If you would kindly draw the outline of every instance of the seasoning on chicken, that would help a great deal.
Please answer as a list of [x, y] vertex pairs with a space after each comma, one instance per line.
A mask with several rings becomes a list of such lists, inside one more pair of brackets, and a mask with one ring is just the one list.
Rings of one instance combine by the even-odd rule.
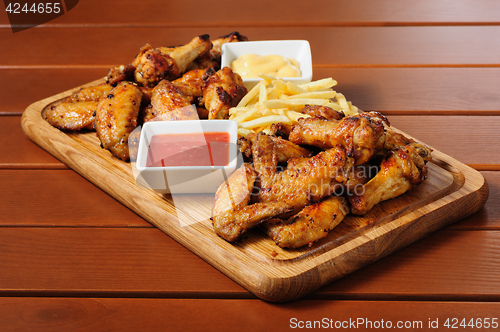
[[[312, 153], [307, 149], [282, 138], [273, 136], [269, 136], [273, 142], [277, 158], [278, 163], [286, 163], [289, 159], [293, 158], [302, 157], [309, 157]], [[258, 134], [254, 133], [250, 133], [245, 136], [238, 139], [238, 144], [239, 150], [246, 159], [246, 160], [251, 161], [252, 159], [252, 146], [257, 138]]]
[[186, 107], [191, 105], [190, 97], [182, 93], [182, 92], [177, 85], [167, 80], [162, 80], [153, 90], [151, 101], [152, 109], [151, 107], [151, 112], [154, 117], [157, 117], [162, 120], [166, 120], [168, 113], [181, 108]]
[[74, 93], [68, 97], [62, 100], [62, 102], [69, 102], [67, 103], [77, 102], [98, 101], [103, 97], [107, 96], [107, 94], [112, 90], [112, 86], [108, 84], [100, 84], [100, 85], [82, 88]]
[[[234, 173], [219, 187], [215, 198], [213, 212], [214, 229], [217, 234], [229, 241], [234, 241], [247, 230], [267, 219], [273, 218], [286, 219], [293, 215], [298, 213], [297, 220], [305, 218], [307, 214], [300, 214], [301, 210], [307, 206], [312, 205], [333, 194], [335, 185], [347, 182], [345, 175], [352, 165], [352, 159], [347, 157], [343, 148], [339, 147], [324, 151], [313, 157], [295, 157], [288, 160], [287, 168], [280, 172], [278, 171], [276, 147], [271, 137], [260, 132], [252, 144], [253, 166], [246, 164]], [[334, 200], [327, 200], [320, 208], [334, 207], [328, 204]], [[318, 212], [316, 217], [324, 222], [323, 216]], [[308, 209], [313, 212], [315, 206]], [[310, 236], [307, 244], [312, 241]]]
[[305, 144], [327, 149], [340, 145], [347, 149], [349, 156], [354, 157], [356, 166], [366, 163], [372, 156], [383, 148], [384, 140], [384, 134], [385, 124], [375, 111], [358, 115], [346, 117], [339, 121], [316, 118], [301, 118], [291, 131], [289, 140], [297, 144]]
[[207, 78], [205, 82], [205, 88], [203, 92], [203, 98], [205, 103], [205, 107], [209, 113], [209, 119], [229, 119], [229, 109], [237, 105], [247, 92], [240, 75], [234, 72], [228, 67], [223, 68]]
[[201, 55], [190, 64], [188, 70], [197, 69], [212, 68], [219, 71], [221, 65], [222, 47], [223, 44], [227, 43], [243, 41], [247, 41], [248, 38], [235, 31], [227, 35], [218, 38], [212, 41], [213, 46], [211, 50]]
[[289, 205], [283, 202], [257, 203], [249, 205], [250, 200], [253, 188], [257, 175], [250, 164], [244, 164], [231, 175], [218, 189], [216, 193], [212, 213], [212, 219], [214, 230], [216, 234], [228, 241], [233, 242], [239, 239], [247, 230], [268, 219], [290, 212], [293, 208]]
[[341, 111], [337, 111], [332, 108], [327, 106], [315, 105], [307, 105], [302, 109], [301, 113], [309, 115], [313, 117], [319, 118], [323, 118], [329, 120], [341, 120], [345, 116], [343, 112]]
[[65, 130], [70, 130], [93, 129], [98, 102], [96, 101], [82, 101], [78, 102], [62, 102], [52, 106], [43, 112], [42, 116], [48, 123], [57, 128]]
[[131, 64], [135, 69], [134, 75], [135, 81], [144, 86], [153, 86], [164, 79], [173, 80], [179, 77], [186, 71], [188, 67], [198, 56], [207, 52], [211, 49], [212, 45], [207, 34], [193, 38], [188, 44], [176, 47], [163, 47], [153, 48], [148, 44], [141, 48], [140, 52]]
[[349, 212], [349, 207], [345, 198], [337, 196], [330, 196], [317, 203], [312, 204], [304, 208], [298, 213], [285, 221], [280, 219], [272, 219], [265, 222], [262, 225], [266, 232], [275, 242], [279, 247], [294, 249], [307, 245], [311, 246], [315, 242], [323, 238], [342, 221]]
[[126, 82], [121, 82], [114, 88], [110, 92], [107, 97], [100, 100], [97, 109], [95, 123], [95, 128], [102, 147], [109, 150], [117, 157], [125, 161], [129, 160], [129, 155], [128, 140], [130, 133], [137, 127], [137, 118], [141, 102], [142, 93], [140, 89], [132, 83]]
[[369, 211], [378, 203], [401, 195], [410, 190], [425, 180], [427, 176], [427, 168], [426, 164], [431, 158], [431, 150], [415, 141], [406, 145], [398, 147], [388, 153], [385, 157], [381, 164], [379, 172], [369, 181], [365, 184], [359, 194], [355, 194], [349, 197], [349, 201], [352, 206], [351, 213], [358, 215], [362, 215]]
[[119, 82], [124, 81], [133, 81], [134, 79], [134, 75], [135, 67], [131, 64], [127, 64], [129, 65], [121, 65], [117, 67], [111, 68], [106, 78], [106, 83], [112, 86], [116, 86]]
[[278, 172], [277, 155], [272, 139], [267, 135], [260, 133], [252, 147], [254, 167], [260, 179], [260, 189], [256, 197], [258, 202], [284, 202], [294, 207], [294, 213], [298, 212], [304, 207], [333, 194], [332, 189], [333, 185], [347, 182], [347, 174], [353, 164], [353, 160], [347, 156], [345, 149], [341, 147], [337, 147], [321, 152], [311, 158], [293, 158], [289, 160], [287, 166], [282, 172]]

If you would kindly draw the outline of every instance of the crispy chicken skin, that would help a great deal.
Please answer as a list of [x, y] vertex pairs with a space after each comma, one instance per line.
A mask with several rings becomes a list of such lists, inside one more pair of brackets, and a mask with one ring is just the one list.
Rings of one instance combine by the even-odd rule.
[[188, 70], [196, 69], [211, 68], [219, 70], [221, 66], [222, 46], [223, 44], [228, 43], [242, 41], [246, 41], [249, 39], [247, 37], [242, 35], [235, 31], [227, 35], [218, 38], [212, 41], [212, 48], [210, 51], [203, 54], [193, 61], [188, 68]]
[[289, 160], [286, 168], [282, 172], [278, 172], [276, 149], [271, 138], [260, 132], [252, 148], [254, 168], [260, 178], [260, 189], [257, 196], [257, 202], [284, 202], [294, 207], [293, 213], [297, 213], [306, 206], [319, 201], [333, 193], [331, 189], [337, 183], [341, 184], [347, 181], [346, 175], [352, 166], [353, 160], [347, 156], [345, 149], [341, 147], [337, 147], [321, 152], [311, 158], [293, 158]]
[[211, 68], [206, 69], [197, 69], [186, 72], [181, 78], [177, 79], [172, 82], [174, 84], [178, 87], [180, 92], [189, 97], [190, 102], [195, 104], [199, 106], [204, 106], [203, 97], [203, 91], [205, 87], [205, 81], [209, 76], [214, 74], [216, 72]]
[[218, 189], [216, 193], [212, 213], [212, 221], [215, 232], [221, 237], [230, 242], [236, 241], [249, 229], [265, 220], [291, 211], [292, 209], [288, 204], [281, 202], [257, 203], [249, 205], [254, 183], [256, 179], [257, 175], [250, 164], [243, 164], [240, 168], [233, 173]]
[[[272, 141], [274, 145], [278, 163], [286, 163], [289, 159], [299, 157], [308, 157], [312, 154], [309, 150], [282, 138], [281, 137], [269, 136]], [[258, 134], [254, 133], [250, 133], [244, 137], [240, 137], [238, 141], [239, 149], [240, 151], [247, 160], [252, 160], [252, 146], [256, 139]]]
[[106, 96], [112, 90], [112, 86], [108, 84], [100, 84], [100, 85], [89, 87], [82, 88], [68, 97], [62, 100], [63, 102], [67, 102], [69, 103], [74, 102], [99, 101], [99, 99]]
[[173, 80], [178, 78], [186, 71], [188, 67], [198, 56], [207, 52], [211, 49], [212, 45], [207, 34], [193, 38], [188, 44], [176, 47], [163, 47], [153, 48], [148, 44], [143, 47], [131, 65], [135, 68], [134, 77], [136, 82], [144, 86], [153, 86], [163, 79]]
[[330, 196], [317, 203], [312, 204], [304, 208], [298, 213], [285, 221], [276, 218], [266, 221], [262, 225], [267, 234], [274, 240], [276, 244], [282, 248], [286, 248], [295, 249], [307, 245], [311, 246], [316, 241], [327, 236], [330, 230], [336, 227], [345, 217], [349, 212], [349, 207], [345, 198], [337, 196]]
[[426, 164], [431, 158], [431, 150], [415, 141], [404, 146], [398, 147], [390, 151], [381, 163], [380, 170], [373, 178], [364, 185], [362, 192], [348, 197], [352, 207], [352, 213], [358, 215], [362, 215], [369, 211], [378, 203], [401, 195], [419, 184], [427, 178], [427, 168]]
[[124, 81], [133, 81], [135, 68], [132, 64], [127, 64], [129, 65], [122, 65], [115, 67], [111, 68], [106, 78], [107, 82], [106, 83], [112, 86], [116, 86], [119, 82]]
[[343, 112], [339, 111], [337, 111], [331, 108], [326, 106], [314, 105], [306, 105], [301, 112], [305, 114], [309, 115], [313, 117], [322, 118], [329, 120], [341, 120], [345, 116]]
[[385, 127], [384, 123], [376, 114], [372, 116], [371, 112], [358, 115], [346, 117], [339, 121], [316, 118], [301, 118], [291, 131], [289, 140], [297, 144], [302, 144], [316, 146], [325, 149], [340, 145], [347, 149], [349, 156], [354, 157], [356, 166], [366, 163], [372, 156], [383, 148], [384, 140], [384, 131]]
[[290, 134], [293, 127], [293, 125], [290, 125], [286, 124], [279, 122], [281, 123], [273, 123], [270, 127], [270, 134], [274, 136], [280, 137], [286, 140], [288, 140]]
[[203, 92], [203, 98], [205, 103], [205, 107], [209, 113], [208, 119], [229, 119], [229, 109], [237, 105], [239, 102], [247, 92], [240, 75], [233, 72], [229, 67], [225, 67], [210, 76], [205, 80], [205, 88]]
[[95, 128], [102, 147], [109, 150], [117, 157], [125, 161], [129, 161], [129, 155], [128, 140], [130, 133], [137, 127], [137, 119], [141, 102], [142, 92], [136, 85], [128, 82], [121, 82], [114, 88], [110, 92], [107, 97], [100, 100], [97, 109], [95, 123]]
[[151, 107], [151, 112], [154, 117], [157, 117], [162, 120], [166, 120], [168, 116], [168, 113], [181, 108], [186, 107], [191, 105], [191, 101], [189, 97], [182, 93], [182, 90], [175, 84], [167, 80], [163, 80], [153, 89], [151, 101], [152, 109]]
[[93, 129], [94, 123], [98, 102], [96, 101], [81, 101], [77, 102], [62, 102], [52, 106], [50, 108], [43, 112], [43, 117], [48, 123], [57, 128], [66, 130], [70, 130]]
[[160, 50], [154, 49], [151, 45], [147, 44], [141, 48], [139, 53], [131, 64], [134, 68], [134, 80], [143, 86], [154, 86], [163, 79], [173, 79], [178, 77], [179, 73], [176, 65], [172, 58], [169, 57], [162, 54]]

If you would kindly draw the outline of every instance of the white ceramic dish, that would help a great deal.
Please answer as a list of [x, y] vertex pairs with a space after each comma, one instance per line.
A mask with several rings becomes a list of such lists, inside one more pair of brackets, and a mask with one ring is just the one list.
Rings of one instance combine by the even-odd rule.
[[[301, 77], [283, 78], [286, 81], [291, 81], [298, 84], [307, 83], [312, 81], [312, 60], [309, 42], [305, 40], [270, 40], [266, 41], [255, 41], [228, 43], [222, 45], [222, 52], [221, 67], [231, 67], [231, 63], [239, 57], [245, 54], [255, 54], [263, 56], [268, 55], [278, 55], [295, 59], [300, 63]], [[249, 90], [261, 80], [259, 78], [255, 79], [243, 79], [244, 84]]]
[[[238, 163], [237, 134], [237, 122], [229, 120], [188, 120], [184, 121], [155, 121], [145, 123], [142, 128], [135, 167], [137, 172], [134, 172], [137, 185], [144, 188], [150, 189], [162, 194], [212, 193], [214, 193], [217, 189], [224, 181], [236, 168]], [[229, 133], [229, 164], [226, 166], [194, 166], [146, 167], [148, 152], [151, 139], [154, 135], [169, 134], [179, 134], [200, 133], [203, 132], [207, 133], [214, 132], [224, 132]]]

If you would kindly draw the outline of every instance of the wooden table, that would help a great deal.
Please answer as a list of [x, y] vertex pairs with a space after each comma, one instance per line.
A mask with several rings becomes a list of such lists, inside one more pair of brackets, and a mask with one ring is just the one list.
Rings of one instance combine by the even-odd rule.
[[[260, 0], [243, 3], [224, 0], [217, 3], [193, 0], [172, 2], [83, 0], [67, 14], [36, 28], [12, 34], [5, 11], [0, 14], [0, 262], [0, 331], [92, 331], [285, 330], [319, 320], [324, 325], [361, 323], [357, 327], [388, 327], [387, 323], [427, 328], [431, 322], [446, 330], [445, 321], [460, 327], [461, 320], [487, 323], [500, 320], [500, 103], [500, 3], [496, 0], [418, 0], [289, 1], [285, 4]], [[481, 172], [489, 184], [490, 197], [482, 210], [373, 264], [324, 287], [301, 300], [284, 304], [268, 303], [257, 298], [27, 139], [20, 128], [21, 114], [31, 103], [104, 76], [111, 66], [128, 63], [147, 41], [155, 46], [184, 44], [194, 36], [206, 33], [216, 37], [236, 30], [254, 40], [281, 39], [306, 39], [311, 43], [315, 78], [334, 77], [339, 83], [337, 89], [362, 110], [377, 110], [387, 115], [394, 126]]]

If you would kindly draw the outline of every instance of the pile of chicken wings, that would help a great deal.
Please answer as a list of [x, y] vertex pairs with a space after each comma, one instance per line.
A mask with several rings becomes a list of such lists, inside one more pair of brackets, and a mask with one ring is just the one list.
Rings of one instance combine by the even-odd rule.
[[215, 232], [229, 242], [237, 241], [248, 230], [258, 224], [281, 248], [297, 248], [314, 243], [324, 237], [349, 214], [363, 215], [372, 209], [377, 203], [399, 196], [424, 181], [427, 176], [427, 163], [431, 158], [431, 150], [411, 139], [393, 130], [385, 117], [377, 112], [368, 112], [345, 117], [339, 112], [318, 107], [307, 110], [311, 116], [316, 109], [315, 115], [310, 118], [301, 118], [295, 126], [273, 125], [271, 136], [263, 133], [250, 134], [239, 140], [240, 149], [247, 161], [221, 185], [216, 193], [212, 221]]
[[[393, 130], [385, 117], [378, 112], [367, 112], [349, 116], [325, 106], [307, 106], [301, 111], [312, 117], [300, 118], [294, 126], [281, 123], [272, 125], [270, 134], [252, 133], [239, 138], [239, 148], [246, 161], [217, 190], [212, 211], [212, 222], [216, 234], [230, 242], [238, 241], [246, 231], [258, 224], [281, 248], [297, 248], [311, 244], [323, 238], [349, 214], [364, 215], [380, 202], [399, 196], [424, 181], [427, 176], [427, 163], [431, 158], [431, 150], [415, 141]], [[182, 46], [153, 48], [149, 44], [141, 48], [138, 54], [130, 64], [110, 69], [106, 83], [81, 89], [44, 110], [42, 117], [53, 126], [66, 131], [95, 130], [102, 147], [121, 160], [128, 161], [133, 157], [138, 138], [131, 135], [138, 125], [155, 120], [228, 119], [230, 108], [236, 106], [247, 92], [240, 76], [227, 67], [221, 69], [221, 48], [224, 43], [248, 40], [244, 35], [234, 32], [211, 41], [208, 35], [199, 36]]]
[[[221, 48], [224, 43], [243, 41], [248, 39], [237, 32], [234, 32], [211, 41], [208, 35], [197, 36], [187, 44], [175, 47], [163, 47], [153, 48], [149, 44], [141, 48], [138, 54], [130, 64], [112, 68], [107, 76], [107, 82], [101, 85], [84, 88], [46, 109], [42, 114], [45, 120], [55, 127], [64, 130], [95, 130], [103, 148], [108, 149], [114, 156], [129, 162], [136, 137], [129, 137], [137, 126], [153, 120], [228, 119], [229, 109], [235, 106], [247, 92], [240, 76], [227, 67], [221, 69]], [[190, 105], [196, 105], [196, 111], [191, 110]]]

